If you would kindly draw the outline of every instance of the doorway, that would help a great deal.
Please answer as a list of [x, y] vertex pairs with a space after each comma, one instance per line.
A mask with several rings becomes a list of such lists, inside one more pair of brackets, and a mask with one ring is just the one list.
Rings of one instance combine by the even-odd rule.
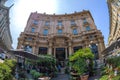
[[62, 65], [60, 66], [63, 67], [65, 66], [65, 61], [64, 63], [65, 59], [65, 48], [56, 48], [56, 59], [58, 60], [58, 64]]

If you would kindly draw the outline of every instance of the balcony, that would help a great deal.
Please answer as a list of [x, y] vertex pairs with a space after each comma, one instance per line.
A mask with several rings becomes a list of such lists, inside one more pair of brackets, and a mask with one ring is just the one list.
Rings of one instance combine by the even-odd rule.
[[38, 32], [34, 32], [26, 31], [27, 32], [22, 32], [23, 35], [27, 35], [36, 36], [38, 35]]
[[38, 42], [43, 43], [47, 43], [48, 42], [48, 38], [46, 37], [39, 37], [39, 39], [37, 39]]
[[71, 28], [76, 28], [79, 27], [75, 24], [71, 24]]
[[87, 31], [83, 31], [82, 34], [84, 35], [93, 33], [97, 33], [95, 32], [99, 33], [101, 31], [94, 29]]
[[60, 33], [62, 34], [57, 33], [53, 33], [48, 35], [49, 38], [58, 37], [70, 37], [70, 34], [68, 33]]
[[50, 25], [44, 25], [44, 27], [42, 28], [46, 29], [50, 29]]
[[65, 33], [56, 33], [56, 36], [65, 36]]
[[56, 29], [64, 29], [64, 25], [56, 25]]
[[103, 55], [106, 56], [112, 55], [112, 54], [115, 49], [119, 49], [120, 47], [120, 41], [116, 41], [113, 43], [103, 51], [102, 52]]
[[86, 20], [84, 23], [83, 21], [83, 26], [86, 26], [84, 27], [89, 26], [89, 24]]

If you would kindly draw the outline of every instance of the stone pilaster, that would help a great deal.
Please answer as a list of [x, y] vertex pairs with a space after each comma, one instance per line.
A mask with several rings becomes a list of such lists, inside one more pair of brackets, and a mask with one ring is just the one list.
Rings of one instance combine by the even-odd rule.
[[49, 42], [48, 53], [50, 55], [52, 55], [52, 42]]
[[35, 54], [36, 54], [35, 50], [35, 46], [33, 46], [32, 49], [32, 53]]
[[54, 55], [52, 56], [56, 57], [56, 48], [54, 46]]
[[72, 49], [71, 45], [72, 45], [70, 41], [68, 45], [69, 45], [69, 57], [72, 53]]
[[65, 48], [65, 59], [69, 58], [68, 57], [67, 52], [67, 48]]

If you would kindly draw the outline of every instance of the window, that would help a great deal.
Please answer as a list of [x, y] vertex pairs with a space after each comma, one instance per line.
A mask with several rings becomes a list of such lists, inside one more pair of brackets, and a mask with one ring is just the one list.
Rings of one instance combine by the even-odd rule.
[[47, 54], [48, 48], [46, 47], [39, 47], [39, 54], [40, 54], [44, 55]]
[[58, 26], [62, 26], [62, 21], [58, 21]]
[[75, 25], [75, 21], [73, 20], [71, 20], [71, 25]]
[[32, 52], [32, 46], [30, 46], [26, 45], [24, 48], [25, 51]]
[[74, 47], [73, 48], [74, 52], [79, 51], [77, 50], [82, 49], [82, 46], [76, 46]]
[[84, 23], [88, 22], [87, 21], [84, 17], [83, 22]]
[[46, 21], [45, 24], [45, 26], [49, 26], [50, 25], [50, 21]]
[[90, 40], [94, 38], [93, 35], [90, 35], [89, 38]]
[[86, 31], [87, 31], [91, 30], [89, 26], [86, 26]]
[[44, 36], [48, 35], [48, 29], [44, 29], [43, 34]]
[[28, 37], [27, 40], [31, 41], [33, 39], [30, 37]]
[[59, 29], [58, 32], [58, 34], [62, 34], [62, 29]]
[[33, 23], [36, 25], [38, 25], [38, 20], [34, 20]]
[[32, 27], [31, 32], [35, 32], [35, 28], [33, 28]]
[[73, 34], [76, 35], [78, 34], [77, 29], [73, 29]]

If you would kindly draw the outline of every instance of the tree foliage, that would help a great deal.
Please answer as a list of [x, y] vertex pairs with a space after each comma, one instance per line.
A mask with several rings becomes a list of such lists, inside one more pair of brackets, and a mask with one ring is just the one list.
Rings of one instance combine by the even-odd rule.
[[78, 72], [78, 74], [82, 75], [84, 73], [87, 71], [87, 65], [86, 60], [88, 59], [92, 60], [94, 57], [94, 56], [90, 49], [88, 48], [83, 48], [85, 49], [81, 49], [77, 51], [72, 55], [69, 57], [70, 63], [72, 68]]
[[4, 63], [0, 63], [0, 80], [12, 80], [12, 70], [16, 63], [14, 62], [16, 61], [10, 60], [5, 60]]
[[83, 48], [85, 49], [81, 49], [77, 51], [72, 55], [71, 55], [69, 59], [71, 60], [69, 61], [73, 61], [81, 58], [86, 59], [93, 59], [94, 57], [94, 56], [90, 49], [88, 48]]

